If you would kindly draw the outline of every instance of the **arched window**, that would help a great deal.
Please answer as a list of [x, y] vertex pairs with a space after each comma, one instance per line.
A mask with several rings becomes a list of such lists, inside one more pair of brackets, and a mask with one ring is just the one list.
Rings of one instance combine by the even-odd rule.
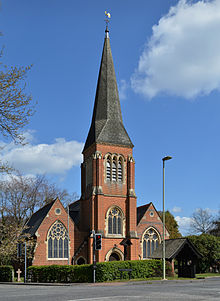
[[122, 156], [119, 156], [119, 157], [115, 154], [112, 155], [108, 154], [106, 160], [105, 164], [106, 172], [106, 180], [109, 181], [121, 183], [123, 182], [123, 163], [124, 161]]
[[107, 180], [111, 180], [111, 162], [109, 158], [108, 157], [106, 164], [106, 178]]
[[107, 219], [108, 219], [108, 234], [122, 234], [122, 216], [120, 210], [118, 208], [114, 207], [109, 211]]
[[152, 228], [149, 228], [145, 233], [143, 237], [143, 259], [148, 258], [152, 255], [154, 251], [159, 245], [160, 241], [158, 233]]
[[116, 181], [117, 179], [117, 169], [116, 160], [113, 160], [112, 167], [112, 181]]
[[122, 165], [121, 158], [118, 162], [118, 181], [121, 182], [122, 182]]
[[68, 234], [67, 230], [63, 224], [59, 221], [56, 221], [51, 227], [48, 233], [47, 241], [48, 245], [48, 258], [68, 258]]

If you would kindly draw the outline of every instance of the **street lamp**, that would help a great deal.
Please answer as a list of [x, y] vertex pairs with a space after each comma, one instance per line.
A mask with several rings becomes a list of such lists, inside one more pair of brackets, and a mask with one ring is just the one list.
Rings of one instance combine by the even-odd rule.
[[163, 165], [163, 280], [166, 280], [166, 276], [165, 271], [166, 273], [165, 266], [165, 161], [172, 159], [172, 157], [171, 156], [167, 156], [163, 158], [162, 157]]

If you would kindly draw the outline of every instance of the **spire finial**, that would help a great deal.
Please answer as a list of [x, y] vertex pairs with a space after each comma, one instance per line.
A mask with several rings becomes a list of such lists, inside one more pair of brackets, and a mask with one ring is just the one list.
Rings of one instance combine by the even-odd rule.
[[106, 19], [105, 20], [106, 24], [106, 28], [105, 32], [106, 34], [106, 38], [109, 38], [109, 32], [108, 27], [109, 19], [111, 18], [111, 14], [106, 11], [105, 10]]

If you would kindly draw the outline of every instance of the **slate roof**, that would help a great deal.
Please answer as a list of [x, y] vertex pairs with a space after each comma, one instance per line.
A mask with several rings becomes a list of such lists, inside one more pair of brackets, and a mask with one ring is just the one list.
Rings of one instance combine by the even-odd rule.
[[71, 204], [70, 203], [69, 210], [69, 215], [72, 219], [76, 225], [78, 225], [80, 220], [80, 201], [77, 201], [75, 202]]
[[148, 209], [151, 203], [138, 207], [137, 208], [137, 226], [144, 215], [145, 213]]
[[95, 101], [93, 113], [92, 121], [91, 125], [84, 148], [83, 152], [94, 143], [111, 144], [116, 145], [127, 146], [132, 148], [133, 145], [124, 127], [122, 117], [120, 104], [117, 85], [109, 38], [108, 29], [106, 29], [106, 33], [103, 50], [98, 80]]
[[[23, 230], [23, 234], [29, 234], [32, 236], [34, 236], [39, 227], [51, 208], [56, 200], [57, 199], [54, 200], [37, 211], [32, 215], [28, 221], [25, 226], [25, 229]], [[69, 214], [69, 215], [77, 226], [78, 222], [79, 224], [80, 214], [80, 203], [81, 202], [77, 201], [71, 204], [70, 203]]]
[[[171, 259], [175, 258], [185, 245], [188, 244], [195, 254], [199, 257], [201, 257], [201, 255], [195, 247], [190, 241], [189, 239], [185, 238], [178, 238], [176, 239], [171, 239], [165, 240], [165, 255], [166, 259]], [[160, 244], [156, 250], [155, 250], [150, 258], [155, 259], [161, 259], [162, 257], [162, 244]]]
[[30, 218], [26, 224], [23, 233], [24, 234], [26, 233], [32, 235], [30, 236], [34, 236], [36, 232], [41, 224], [43, 220], [53, 205], [56, 200], [56, 199], [54, 200], [43, 207], [34, 213]]

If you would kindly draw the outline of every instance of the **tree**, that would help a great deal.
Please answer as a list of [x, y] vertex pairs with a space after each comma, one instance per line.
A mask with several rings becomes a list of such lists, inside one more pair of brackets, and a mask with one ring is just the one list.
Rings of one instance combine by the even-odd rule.
[[[60, 189], [54, 184], [48, 181], [45, 176], [27, 177], [17, 173], [17, 175], [10, 175], [6, 181], [0, 181], [0, 258], [0, 263], [4, 264], [9, 263], [11, 257], [16, 262], [16, 243], [21, 239], [20, 235], [28, 218], [38, 209], [57, 197], [66, 204], [76, 199], [76, 195], [71, 195], [65, 190]], [[30, 239], [29, 246], [30, 250], [32, 250], [32, 242]]]
[[[24, 137], [22, 131], [29, 121], [34, 112], [35, 105], [32, 103], [32, 99], [31, 95], [26, 94], [25, 90], [26, 86], [25, 82], [28, 72], [32, 66], [24, 67], [8, 67], [0, 61], [0, 133], [4, 136], [8, 138], [12, 138], [16, 143], [24, 143]], [[0, 172], [8, 172], [13, 169], [6, 163], [0, 162]], [[0, 54], [0, 60], [2, 57], [2, 50]]]
[[191, 229], [192, 233], [200, 234], [203, 233], [209, 233], [209, 232], [213, 227], [213, 217], [209, 212], [207, 209], [203, 209], [199, 208], [193, 213], [191, 223]]
[[213, 227], [209, 232], [209, 233], [215, 236], [220, 237], [220, 211], [219, 209], [218, 215], [215, 219], [214, 217], [213, 226]]
[[17, 243], [24, 243], [26, 240], [27, 246], [27, 254], [28, 258], [32, 258], [33, 251], [35, 244], [35, 242], [33, 238], [31, 238], [28, 234], [28, 237], [22, 237], [21, 235], [23, 227], [20, 225], [18, 225], [14, 219], [8, 216], [9, 217], [6, 217], [0, 218], [0, 265], [11, 265], [17, 262]]
[[[165, 223], [166, 227], [170, 234], [170, 238], [173, 239], [182, 237], [181, 233], [180, 233], [178, 228], [179, 228], [178, 224], [175, 219], [173, 215], [168, 211], [166, 211], [165, 214]], [[163, 213], [160, 211], [158, 212], [162, 220], [163, 220]]]
[[10, 216], [18, 225], [23, 225], [27, 219], [32, 215], [34, 211], [57, 197], [64, 200], [69, 197], [69, 195], [66, 190], [60, 190], [55, 184], [49, 183], [45, 176], [39, 175], [35, 177], [28, 176], [24, 176], [18, 173], [15, 175], [9, 175], [8, 179], [0, 181], [0, 203], [2, 215], [6, 216]]
[[192, 242], [198, 250], [201, 253], [202, 257], [199, 261], [197, 267], [197, 271], [200, 272], [204, 272], [208, 271], [210, 267], [218, 266], [216, 265], [218, 264], [220, 257], [220, 238], [209, 234], [202, 234], [198, 236], [194, 235], [188, 237]]
[[30, 67], [11, 67], [9, 68], [1, 63], [0, 64], [0, 131], [4, 136], [12, 138], [15, 141], [21, 143], [24, 139], [21, 131], [28, 123], [30, 118], [33, 114], [34, 110], [34, 106], [32, 103], [32, 96], [25, 94], [25, 80]]

